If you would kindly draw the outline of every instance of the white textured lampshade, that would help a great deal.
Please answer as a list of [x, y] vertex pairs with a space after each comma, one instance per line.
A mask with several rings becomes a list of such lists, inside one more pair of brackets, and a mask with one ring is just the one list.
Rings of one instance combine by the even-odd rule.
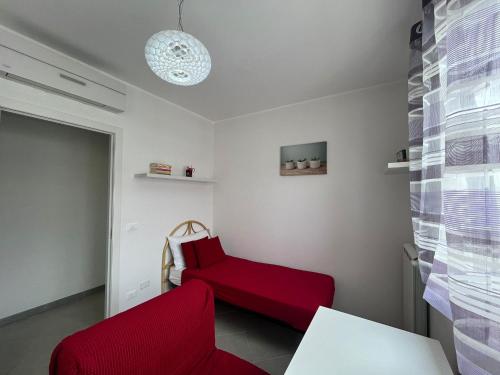
[[145, 56], [148, 64], [152, 71], [162, 79], [173, 84], [186, 86], [195, 85], [203, 81], [209, 75], [211, 68], [211, 59], [207, 49], [198, 39], [187, 33], [175, 30], [165, 30], [157, 33], [150, 37], [145, 47]]

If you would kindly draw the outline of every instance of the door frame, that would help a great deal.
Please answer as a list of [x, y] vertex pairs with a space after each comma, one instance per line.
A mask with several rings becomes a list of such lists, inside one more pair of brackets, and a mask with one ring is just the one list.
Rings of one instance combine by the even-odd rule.
[[108, 229], [106, 252], [105, 318], [119, 313], [119, 276], [121, 209], [122, 172], [123, 130], [119, 127], [61, 111], [52, 107], [44, 106], [30, 102], [26, 102], [2, 95], [0, 97], [0, 111], [4, 111], [53, 122], [63, 125], [81, 128], [91, 131], [103, 133], [110, 135], [110, 159], [109, 182]]

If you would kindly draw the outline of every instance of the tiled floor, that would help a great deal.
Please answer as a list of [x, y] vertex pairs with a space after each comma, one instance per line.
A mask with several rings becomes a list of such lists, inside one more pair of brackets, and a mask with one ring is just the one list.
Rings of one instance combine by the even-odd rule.
[[217, 301], [216, 306], [216, 322], [215, 326], [217, 347], [232, 353], [255, 364], [273, 375], [284, 374], [287, 367], [302, 338], [303, 334], [289, 327], [255, 314]]
[[[0, 327], [0, 375], [46, 375], [48, 371], [48, 364], [52, 350], [61, 339], [102, 319], [104, 298], [103, 293], [97, 293], [80, 300], [5, 326]], [[273, 374], [283, 374], [303, 335], [288, 327], [255, 314], [234, 307], [227, 304], [216, 302], [216, 343], [219, 348], [232, 353], [251, 362]]]
[[74, 332], [102, 320], [104, 312], [104, 293], [100, 292], [86, 297], [73, 303], [67, 304], [16, 322], [0, 327], [0, 375], [7, 375], [47, 375], [50, 356], [53, 349], [61, 339]]

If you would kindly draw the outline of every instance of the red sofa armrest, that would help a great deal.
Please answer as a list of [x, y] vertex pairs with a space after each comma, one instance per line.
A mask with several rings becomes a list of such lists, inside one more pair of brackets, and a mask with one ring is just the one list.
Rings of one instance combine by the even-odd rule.
[[213, 291], [203, 282], [194, 280], [176, 289], [65, 338], [55, 349], [52, 355], [50, 366], [50, 375], [115, 375], [134, 374], [163, 375], [167, 374], [176, 375], [188, 374], [200, 364], [212, 356], [215, 350]]

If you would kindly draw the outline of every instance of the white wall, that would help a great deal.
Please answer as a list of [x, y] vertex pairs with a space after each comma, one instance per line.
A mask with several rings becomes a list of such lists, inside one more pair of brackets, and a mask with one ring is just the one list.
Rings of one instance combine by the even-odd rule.
[[109, 135], [56, 124], [3, 111], [0, 120], [0, 175], [2, 179], [0, 186], [0, 302], [0, 319], [104, 284], [105, 280], [108, 212], [107, 208], [109, 185]]
[[[167, 161], [174, 165], [176, 173], [181, 173], [180, 167], [192, 163], [198, 176], [211, 177], [213, 173], [213, 159], [214, 139], [212, 122], [132, 86], [128, 87], [127, 109], [123, 114], [115, 114], [0, 78], [0, 106], [19, 106], [34, 112], [55, 111], [69, 118], [78, 118], [79, 122], [93, 124], [97, 122], [114, 126], [123, 129], [123, 140], [121, 181], [121, 217], [122, 229], [114, 236], [119, 236], [120, 250], [118, 279], [113, 291], [116, 295], [119, 310], [123, 310], [146, 300], [160, 293], [161, 254], [166, 234], [178, 223], [189, 218], [196, 218], [212, 227], [213, 215], [213, 191], [211, 185], [142, 180], [133, 178], [134, 173], [146, 172], [150, 161]], [[127, 301], [126, 295], [128, 291], [139, 288], [139, 283], [150, 279], [151, 287], [139, 291], [136, 298]], [[126, 223], [138, 223], [137, 231], [125, 232]]]
[[[334, 308], [398, 327], [402, 324], [401, 254], [403, 243], [412, 239], [409, 209], [408, 175], [384, 175], [384, 167], [389, 160], [393, 160], [397, 150], [407, 145], [407, 90], [405, 81], [320, 99], [215, 123], [215, 162], [217, 183], [215, 189], [215, 229], [221, 236], [225, 249], [232, 254], [246, 258], [326, 273], [335, 276], [336, 286]], [[328, 174], [317, 176], [279, 176], [280, 146], [318, 141], [328, 141]]]

